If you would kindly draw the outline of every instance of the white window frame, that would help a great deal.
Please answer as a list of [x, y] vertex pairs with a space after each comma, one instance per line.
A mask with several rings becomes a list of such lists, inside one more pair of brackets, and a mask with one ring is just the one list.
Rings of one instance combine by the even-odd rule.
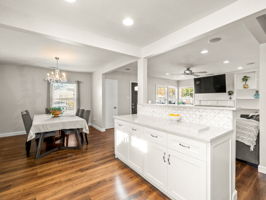
[[[78, 84], [75, 82], [68, 82], [64, 83], [50, 83], [50, 106], [52, 107], [56, 107], [58, 106], [54, 105], [54, 84], [70, 84], [75, 85], [74, 103], [74, 107], [73, 112], [68, 112], [70, 111], [64, 112], [63, 111], [63, 115], [75, 115], [76, 109], [77, 111], [78, 97]], [[59, 105], [58, 107], [60, 107]]]
[[[191, 102], [192, 103], [188, 105], [193, 105], [194, 103], [195, 95], [195, 91], [193, 86], [181, 86], [183, 87], [179, 87], [179, 92], [178, 90], [179, 95], [177, 96], [179, 96], [179, 100], [177, 101], [181, 102], [183, 100], [190, 100]], [[180, 94], [182, 94], [181, 90], [182, 92], [182, 89], [186, 89], [187, 88], [192, 88], [193, 90], [193, 97], [182, 97], [182, 95]]]

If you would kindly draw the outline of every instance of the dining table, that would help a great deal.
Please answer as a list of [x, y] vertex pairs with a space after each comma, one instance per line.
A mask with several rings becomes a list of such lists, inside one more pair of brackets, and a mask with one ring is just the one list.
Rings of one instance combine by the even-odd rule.
[[[48, 132], [57, 131], [61, 132], [61, 130], [81, 130], [81, 128], [83, 133], [89, 134], [89, 128], [87, 123], [86, 120], [78, 116], [72, 115], [64, 115], [57, 117], [53, 117], [52, 115], [48, 114], [37, 114], [39, 115], [34, 115], [31, 128], [28, 135], [27, 140], [28, 142], [36, 138], [36, 135], [42, 133]], [[65, 149], [64, 146], [62, 147], [56, 149]], [[78, 137], [77, 140], [79, 140]]]

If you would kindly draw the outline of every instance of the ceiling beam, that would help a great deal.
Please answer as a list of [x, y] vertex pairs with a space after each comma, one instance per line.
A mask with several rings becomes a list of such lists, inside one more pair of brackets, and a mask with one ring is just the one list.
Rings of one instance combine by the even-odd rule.
[[46, 21], [38, 19], [34, 19], [30, 18], [26, 15], [23, 15], [18, 12], [13, 12], [15, 11], [5, 9], [0, 7], [3, 12], [0, 13], [0, 25], [9, 27], [15, 29], [19, 29], [23, 31], [27, 31], [36, 33], [41, 34], [54, 39], [55, 40], [65, 41], [65, 42], [81, 44], [103, 49], [131, 56], [137, 57], [141, 57], [141, 48], [139, 47], [104, 37], [95, 34], [88, 31], [76, 29], [72, 27], [61, 24]]
[[137, 62], [137, 59], [130, 59], [132, 60], [122, 62], [118, 62], [111, 64], [100, 70], [103, 74], [111, 72], [117, 69], [132, 63]]
[[197, 21], [179, 30], [164, 37], [159, 40], [152, 43], [146, 46], [142, 50], [142, 57], [149, 57], [158, 55], [169, 51], [179, 47], [183, 46], [196, 40], [202, 38], [211, 32], [224, 26], [234, 22], [266, 9], [266, 0], [239, 0]]

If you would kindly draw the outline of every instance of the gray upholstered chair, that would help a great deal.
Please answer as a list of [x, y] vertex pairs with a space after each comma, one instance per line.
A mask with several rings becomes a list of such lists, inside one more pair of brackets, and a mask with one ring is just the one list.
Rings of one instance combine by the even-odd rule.
[[[63, 130], [62, 131], [62, 132], [64, 136], [65, 139], [66, 137], [66, 147], [68, 147], [69, 139], [69, 135], [71, 134], [75, 134], [75, 135], [78, 145], [79, 148], [81, 145], [82, 142], [83, 144], [83, 140], [82, 136], [80, 139], [79, 135], [80, 131], [79, 129], [65, 129]], [[82, 117], [84, 113], [84, 109], [82, 109], [78, 108], [76, 112], [76, 116], [81, 117]], [[81, 139], [82, 141], [79, 140]]]
[[45, 108], [45, 114], [50, 114], [50, 112], [49, 108]]
[[25, 146], [27, 158], [30, 155], [31, 141], [27, 141], [28, 134], [30, 131], [32, 124], [32, 120], [28, 110], [24, 110], [26, 111], [21, 112], [22, 118], [26, 133], [26, 139]]
[[80, 110], [80, 108], [78, 108], [75, 115], [78, 116], [79, 116]]
[[[87, 124], [89, 123], [90, 112], [92, 112], [90, 110], [86, 110], [83, 115], [82, 118], [86, 120]], [[82, 138], [84, 138], [85, 137], [87, 145], [88, 143], [88, 139], [87, 134], [81, 131], [80, 133]], [[83, 140], [84, 142], [84, 139]]]
[[79, 112], [78, 116], [82, 118], [84, 114], [85, 110], [84, 109], [80, 109]]
[[[51, 131], [53, 132], [48, 132], [38, 133], [36, 134], [35, 139], [37, 146], [36, 157], [37, 159], [44, 155], [45, 155], [55, 150], [56, 149], [49, 150], [51, 151], [46, 152], [42, 155], [40, 154], [41, 148], [42, 142], [43, 144], [44, 138], [46, 138], [51, 137], [56, 135], [56, 131]], [[28, 135], [30, 131], [32, 124], [32, 119], [28, 110], [24, 110], [26, 111], [21, 112], [22, 117], [26, 133], [28, 139]], [[27, 156], [31, 155], [30, 154], [31, 141], [27, 141], [27, 138], [25, 144]]]

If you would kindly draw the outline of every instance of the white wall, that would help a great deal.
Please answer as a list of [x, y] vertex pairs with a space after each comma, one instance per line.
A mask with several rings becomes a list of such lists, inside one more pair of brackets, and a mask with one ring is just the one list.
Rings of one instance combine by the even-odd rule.
[[260, 46], [260, 80], [259, 78], [260, 84], [260, 162], [259, 171], [265, 173], [266, 175], [266, 78], [265, 80], [266, 72], [266, 43], [261, 45]]
[[161, 78], [157, 78], [149, 76], [148, 77], [148, 101], [151, 101], [152, 104], [155, 104], [156, 102], [156, 85], [158, 85], [173, 86], [178, 87], [178, 82], [174, 80], [163, 79]]
[[[21, 117], [21, 111], [28, 109], [32, 115], [37, 114], [44, 113], [47, 106], [47, 82], [45, 81], [46, 73], [51, 70], [42, 68], [29, 66], [23, 66], [12, 64], [0, 64], [0, 109], [0, 133], [7, 133], [20, 131], [24, 131], [23, 123]], [[80, 88], [80, 98], [81, 107], [85, 109], [91, 109], [91, 73], [86, 73], [66, 72], [67, 74], [68, 80], [73, 81], [77, 80], [81, 81]]]
[[104, 127], [104, 123], [103, 110], [104, 110], [103, 105], [103, 95], [104, 91], [103, 84], [103, 76], [102, 72], [98, 71], [100, 72], [94, 72], [92, 75], [92, 123], [95, 128], [101, 129]]
[[[217, 93], [213, 94], [195, 94], [195, 104], [198, 104], [200, 100], [218, 100], [216, 101], [223, 100], [229, 100], [229, 95], [228, 97], [227, 93], [222, 93], [220, 94]], [[226, 85], [227, 91], [232, 90], [234, 91], [234, 75], [233, 73], [230, 73], [226, 74]], [[179, 87], [185, 87], [189, 86], [194, 87], [194, 79], [191, 79], [187, 80], [180, 80], [179, 83]]]
[[180, 80], [178, 81], [179, 87], [193, 87], [194, 89], [194, 79], [189, 79], [187, 80]]
[[115, 71], [115, 72], [108, 73], [104, 75], [104, 79], [108, 79], [117, 80], [118, 82], [118, 115], [123, 115], [132, 113], [131, 112], [131, 108], [130, 101], [131, 101], [130, 96], [131, 98], [130, 90], [130, 86], [131, 82], [137, 82], [137, 74], [133, 73], [131, 73]]

